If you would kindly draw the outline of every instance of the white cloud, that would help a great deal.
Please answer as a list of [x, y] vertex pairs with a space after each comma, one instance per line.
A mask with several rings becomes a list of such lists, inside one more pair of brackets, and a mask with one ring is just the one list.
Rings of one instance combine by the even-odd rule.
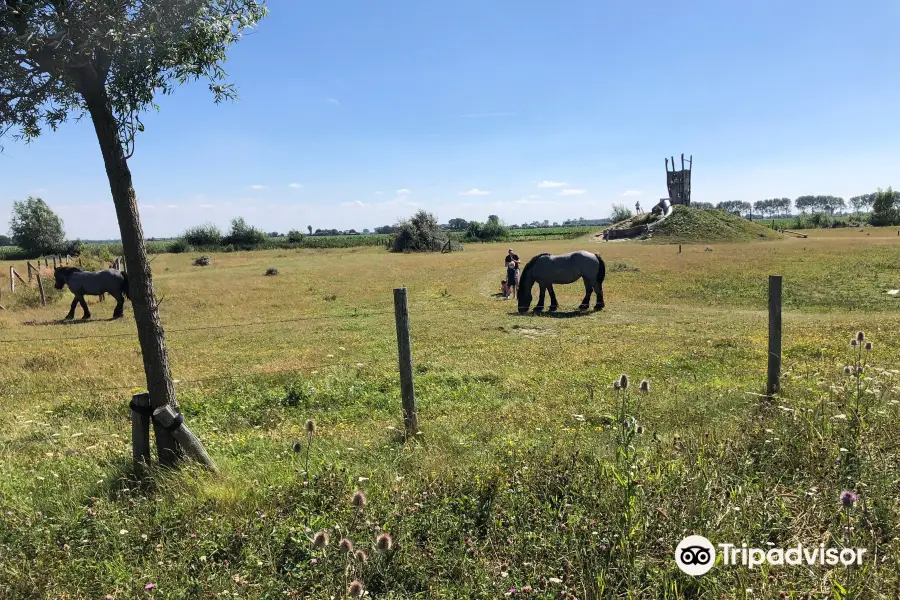
[[348, 206], [363, 207], [367, 206], [366, 204], [361, 201], [357, 200], [355, 201], [342, 203], [342, 206]]
[[544, 180], [539, 183], [537, 187], [540, 188], [555, 188], [564, 187], [569, 184], [565, 182], [560, 182], [548, 180]]
[[303, 187], [302, 184], [298, 183], [290, 183], [289, 182], [288, 187], [295, 189], [299, 189]]
[[340, 101], [335, 98], [327, 98], [326, 102], [332, 105], [339, 106], [341, 105]]
[[586, 190], [578, 189], [566, 189], [561, 191], [558, 195], [565, 196], [571, 196], [582, 195], [586, 193]]
[[399, 195], [406, 195], [411, 193], [412, 192], [408, 189], [406, 188], [402, 188], [395, 191]]
[[374, 191], [375, 195], [379, 195], [379, 196], [384, 194], [384, 192], [382, 191]]
[[258, 184], [253, 185], [249, 186], [250, 189], [257, 190], [262, 190], [267, 189], [267, 186]]
[[165, 205], [165, 208], [170, 209], [175, 209], [179, 208], [179, 205], [177, 204], [169, 204]]
[[636, 190], [627, 190], [621, 195], [624, 197], [638, 196], [642, 195], [642, 191]]
[[199, 207], [203, 209], [211, 209], [216, 208], [216, 205], [214, 204], [201, 204]]
[[477, 188], [474, 188], [466, 192], [462, 192], [458, 195], [465, 196], [485, 196], [490, 194], [492, 192], [484, 190], [481, 190]]

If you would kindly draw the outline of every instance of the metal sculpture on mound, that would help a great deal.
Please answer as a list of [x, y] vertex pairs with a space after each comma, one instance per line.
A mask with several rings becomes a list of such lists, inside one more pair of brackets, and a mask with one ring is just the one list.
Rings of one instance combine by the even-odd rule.
[[672, 214], [675, 204], [690, 206], [692, 154], [689, 158], [687, 168], [685, 168], [684, 154], [681, 154], [681, 170], [675, 170], [676, 166], [675, 159], [671, 156], [672, 170], [669, 169], [669, 158], [665, 159], [669, 197], [660, 199], [659, 203], [652, 208], [651, 212], [656, 218], [648, 222], [618, 229], [612, 228], [603, 231], [602, 240], [610, 240], [632, 238], [650, 235], [656, 226]]

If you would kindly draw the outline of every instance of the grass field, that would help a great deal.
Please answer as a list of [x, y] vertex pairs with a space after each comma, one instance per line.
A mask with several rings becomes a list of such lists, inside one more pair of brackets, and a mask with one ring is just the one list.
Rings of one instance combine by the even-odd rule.
[[[497, 298], [506, 244], [473, 244], [453, 254], [394, 255], [375, 248], [241, 252], [213, 255], [210, 267], [192, 267], [192, 254], [157, 256], [152, 265], [182, 410], [222, 470], [216, 477], [188, 468], [137, 482], [131, 478], [128, 400], [144, 376], [133, 320], [109, 321], [114, 302], [92, 303], [93, 321], [60, 324], [71, 297], [67, 292], [42, 309], [27, 288], [8, 297], [8, 263], [0, 263], [0, 352], [0, 598], [343, 598], [353, 578], [377, 598], [896, 598], [900, 592], [900, 370], [900, 301], [884, 292], [900, 287], [900, 245], [894, 229], [808, 231], [810, 238], [739, 244], [664, 245], [627, 242], [600, 244], [591, 239], [515, 243], [519, 256], [582, 249], [600, 252], [607, 263], [606, 311], [583, 315], [519, 316], [512, 303]], [[683, 575], [672, 559], [675, 546], [688, 532], [750, 547], [862, 547], [868, 552], [860, 567], [766, 566], [752, 570], [719, 564], [702, 578]], [[396, 286], [408, 286], [421, 436], [403, 443], [392, 295]], [[782, 395], [773, 404], [760, 400], [766, 367], [766, 276], [784, 275], [784, 377]], [[556, 288], [563, 310], [575, 309], [584, 291], [580, 283]], [[875, 344], [869, 353], [849, 346], [858, 330]], [[368, 556], [343, 554], [337, 542], [344, 535]], [[318, 530], [329, 532], [329, 545], [318, 549], [310, 541]], [[858, 493], [854, 506], [841, 507], [842, 489]], [[391, 534], [391, 550], [378, 551], [375, 536]], [[844, 366], [866, 363], [860, 377], [844, 375]], [[611, 384], [625, 372], [631, 379], [624, 393]], [[363, 509], [350, 503], [357, 489], [368, 496]], [[315, 435], [306, 435], [307, 418], [316, 422]]]

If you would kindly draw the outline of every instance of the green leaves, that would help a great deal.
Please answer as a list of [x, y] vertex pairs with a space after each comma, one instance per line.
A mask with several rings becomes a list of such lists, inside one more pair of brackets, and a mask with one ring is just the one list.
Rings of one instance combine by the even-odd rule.
[[11, 133], [13, 137], [28, 140], [38, 137], [46, 125], [53, 130], [68, 119], [80, 117], [86, 109], [88, 99], [108, 102], [120, 124], [123, 145], [130, 146], [136, 133], [145, 131], [136, 115], [152, 107], [156, 93], [171, 94], [179, 84], [207, 78], [216, 103], [237, 97], [234, 87], [225, 82], [227, 75], [222, 66], [229, 46], [240, 39], [246, 29], [254, 27], [267, 13], [263, 0], [125, 0], [114, 2], [103, 0], [86, 0], [75, 3], [52, 3], [6, 0], [0, 3], [0, 134]]

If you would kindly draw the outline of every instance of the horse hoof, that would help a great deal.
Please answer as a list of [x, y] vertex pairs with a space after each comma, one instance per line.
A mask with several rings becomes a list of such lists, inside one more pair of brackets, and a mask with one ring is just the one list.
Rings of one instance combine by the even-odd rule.
[[588, 309], [590, 307], [586, 305], [580, 305], [579, 308], [580, 311], [584, 311]]
[[604, 306], [600, 305], [596, 305], [594, 308], [594, 311], [599, 311], [603, 310]]
[[81, 320], [90, 320], [91, 316], [89, 315], [84, 315]]
[[550, 312], [555, 312], [558, 310], [558, 306], [552, 306], [547, 310]]

